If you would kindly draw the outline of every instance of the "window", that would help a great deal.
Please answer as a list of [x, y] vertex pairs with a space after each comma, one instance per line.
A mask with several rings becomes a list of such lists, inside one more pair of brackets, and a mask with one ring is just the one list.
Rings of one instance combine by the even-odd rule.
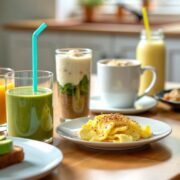
[[[180, 1], [176, 0], [149, 0], [151, 3], [151, 13], [156, 14], [180, 14]], [[130, 6], [139, 10], [141, 9], [141, 5], [143, 0], [105, 0], [105, 2], [106, 8], [108, 13], [108, 11], [112, 13], [113, 13], [115, 5], [118, 3], [122, 3], [122, 4]]]

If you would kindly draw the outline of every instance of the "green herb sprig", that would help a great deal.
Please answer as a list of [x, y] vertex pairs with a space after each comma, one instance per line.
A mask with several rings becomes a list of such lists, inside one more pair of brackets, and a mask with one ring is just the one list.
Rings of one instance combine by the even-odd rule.
[[76, 91], [80, 91], [80, 94], [83, 95], [88, 95], [89, 91], [89, 81], [87, 75], [84, 75], [82, 80], [80, 81], [78, 85], [74, 85], [71, 83], [67, 83], [63, 86], [58, 83], [58, 87], [60, 92], [64, 94], [70, 95], [72, 95], [70, 96], [75, 95]]

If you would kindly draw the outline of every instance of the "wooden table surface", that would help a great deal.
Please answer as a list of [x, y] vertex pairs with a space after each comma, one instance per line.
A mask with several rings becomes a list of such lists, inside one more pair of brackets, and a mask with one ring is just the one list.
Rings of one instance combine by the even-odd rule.
[[[148, 117], [155, 119], [160, 120], [167, 123], [171, 126], [173, 130], [171, 135], [160, 141], [152, 144], [147, 148], [143, 150], [123, 151], [109, 151], [97, 150], [89, 149], [60, 138], [55, 132], [54, 134], [54, 144], [63, 152], [64, 158], [61, 164], [50, 174], [42, 179], [47, 180], [105, 180], [120, 180], [118, 179], [139, 180], [153, 180], [160, 179], [158, 180], [169, 179], [180, 179], [180, 112], [176, 112], [172, 110], [169, 106], [161, 103], [158, 103], [157, 107], [148, 112], [139, 115], [141, 116]], [[60, 124], [59, 119], [58, 104], [55, 90], [54, 103], [54, 112], [55, 128]]]

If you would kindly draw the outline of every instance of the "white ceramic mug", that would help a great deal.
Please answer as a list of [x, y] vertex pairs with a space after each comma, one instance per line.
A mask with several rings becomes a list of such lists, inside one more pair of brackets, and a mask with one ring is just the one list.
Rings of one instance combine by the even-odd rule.
[[[142, 68], [140, 62], [136, 60], [123, 60], [124, 64], [125, 65], [120, 66], [116, 65], [112, 65], [108, 64], [111, 60], [105, 59], [107, 60], [102, 60], [98, 61], [97, 66], [98, 64], [98, 82], [100, 90], [100, 95], [103, 103], [110, 107], [119, 108], [128, 108], [133, 107], [135, 101], [140, 98], [148, 94], [148, 92], [152, 89], [156, 82], [157, 76], [155, 68], [150, 66], [146, 66]], [[138, 96], [138, 92], [140, 85], [140, 78], [141, 74], [145, 71], [151, 71], [153, 76], [152, 81], [149, 86], [142, 95]], [[120, 62], [122, 60], [117, 60]]]

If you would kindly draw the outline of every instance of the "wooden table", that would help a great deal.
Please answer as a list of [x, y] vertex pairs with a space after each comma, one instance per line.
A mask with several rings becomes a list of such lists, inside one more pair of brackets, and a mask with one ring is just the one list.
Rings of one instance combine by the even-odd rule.
[[[64, 158], [62, 162], [59, 167], [46, 177], [43, 179], [48, 180], [50, 179], [55, 180], [111, 180], [127, 179], [128, 180], [139, 180], [143, 179], [148, 180], [153, 180], [160, 179], [158, 180], [171, 179], [180, 179], [180, 112], [176, 112], [171, 110], [170, 106], [160, 103], [158, 103], [157, 107], [150, 111], [139, 115], [141, 116], [148, 117], [155, 119], [160, 120], [167, 123], [172, 127], [173, 131], [170, 136], [156, 143], [151, 144], [149, 148], [142, 150], [130, 151], [126, 152], [116, 151], [107, 151], [88, 149], [62, 139], [55, 133], [55, 137], [54, 144], [63, 152]], [[59, 124], [58, 107], [57, 100], [54, 96], [55, 116], [55, 127]]]

